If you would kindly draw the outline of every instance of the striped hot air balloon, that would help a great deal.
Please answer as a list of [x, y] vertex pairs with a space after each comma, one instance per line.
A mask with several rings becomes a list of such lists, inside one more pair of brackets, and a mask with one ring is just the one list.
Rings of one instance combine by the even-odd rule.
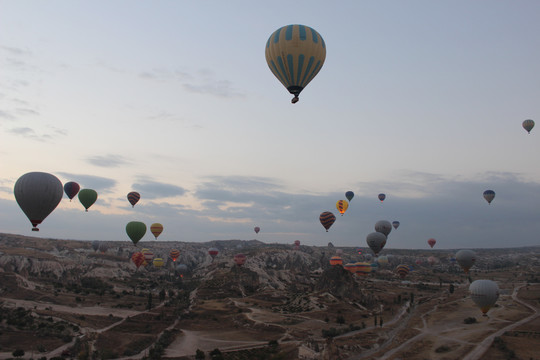
[[158, 236], [162, 233], [163, 229], [163, 225], [159, 223], [153, 223], [150, 228], [151, 231], [154, 236], [157, 241]]
[[236, 254], [234, 257], [234, 262], [235, 262], [237, 266], [243, 266], [246, 260], [246, 255], [239, 253], [241, 254]]
[[327, 233], [328, 231], [328, 229], [332, 226], [336, 219], [335, 215], [332, 213], [328, 211], [321, 213], [319, 219], [321, 223], [326, 230]]
[[338, 265], [342, 265], [342, 258], [339, 256], [332, 256], [330, 259], [330, 264], [333, 266]]
[[356, 275], [359, 276], [368, 276], [369, 274], [372, 270], [371, 264], [367, 262], [358, 262], [354, 265], [356, 265]]
[[405, 278], [408, 274], [410, 270], [408, 265], [401, 264], [397, 266], [395, 270], [396, 272], [400, 277], [401, 278]]
[[138, 269], [145, 261], [144, 256], [141, 252], [135, 252], [132, 256], [131, 260], [135, 265]]
[[164, 266], [164, 260], [161, 258], [154, 258], [153, 261], [153, 266], [157, 268], [160, 268]]
[[346, 211], [348, 208], [349, 203], [345, 200], [338, 200], [336, 203], [336, 207], [337, 209], [340, 213], [343, 217], [343, 215]]
[[177, 249], [172, 249], [169, 254], [170, 258], [175, 262], [180, 255], [180, 251]]
[[295, 24], [281, 27], [271, 34], [266, 44], [265, 53], [267, 64], [272, 72], [294, 97], [292, 103], [296, 103], [299, 99], [298, 97], [300, 93], [317, 74], [320, 70], [324, 63], [326, 55], [326, 48], [324, 40], [318, 32], [308, 26]]
[[350, 272], [354, 274], [355, 272], [356, 274], [356, 264], [354, 263], [348, 263], [344, 265], [344, 269], [345, 269]]
[[140, 194], [137, 192], [132, 191], [134, 192], [130, 192], [127, 194], [127, 198], [131, 205], [134, 207], [136, 203], [140, 200]]

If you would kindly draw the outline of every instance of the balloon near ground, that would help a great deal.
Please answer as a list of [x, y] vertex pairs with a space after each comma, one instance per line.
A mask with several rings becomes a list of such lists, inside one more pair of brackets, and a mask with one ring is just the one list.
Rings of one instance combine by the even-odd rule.
[[135, 265], [138, 268], [144, 263], [145, 259], [144, 260], [144, 255], [140, 252], [135, 252], [132, 256], [131, 260]]
[[460, 266], [464, 271], [466, 274], [470, 271], [469, 270], [474, 264], [476, 260], [476, 255], [474, 251], [466, 249], [462, 250], [459, 250], [456, 254], [456, 260]]
[[292, 103], [298, 102], [300, 93], [310, 82], [315, 77], [322, 67], [324, 63], [326, 55], [326, 48], [324, 40], [318, 32], [308, 26], [302, 25], [288, 25], [280, 28], [270, 35], [265, 48], [265, 55], [267, 63], [271, 71], [290, 93], [294, 95]]
[[16, 182], [14, 186], [14, 195], [18, 204], [33, 226], [31, 231], [40, 231], [37, 227], [59, 204], [63, 196], [63, 187], [61, 181], [55, 176], [51, 174], [42, 172], [31, 172], [21, 176]]
[[80, 189], [80, 185], [78, 183], [71, 181], [64, 184], [64, 191], [70, 200], [70, 202], [73, 198], [73, 197], [77, 195]]
[[79, 191], [78, 196], [79, 200], [84, 207], [85, 207], [85, 211], [88, 212], [88, 210], [96, 201], [98, 197], [98, 195], [96, 191], [92, 189], [83, 189]]
[[140, 200], [140, 194], [137, 192], [132, 191], [134, 192], [128, 192], [127, 198], [131, 205], [134, 207], [136, 203]]
[[402, 264], [401, 264], [397, 266], [395, 270], [399, 277], [403, 279], [404, 278], [408, 275], [409, 271], [410, 271], [409, 266]]
[[487, 313], [491, 307], [495, 304], [498, 299], [499, 295], [499, 289], [498, 285], [494, 281], [488, 280], [476, 280], [470, 284], [469, 289], [470, 294], [471, 298], [476, 305], [483, 312], [483, 316], [487, 316]]
[[524, 120], [522, 124], [522, 126], [530, 135], [530, 131], [534, 128], [535, 124], [535, 122], [533, 120], [529, 119], [525, 120]]
[[321, 213], [319, 218], [320, 222], [326, 230], [327, 233], [329, 229], [332, 226], [336, 219], [335, 215], [332, 213], [327, 211], [322, 213]]
[[180, 251], [177, 249], [172, 249], [169, 254], [170, 258], [174, 261], [172, 262], [176, 262], [177, 259], [180, 255]]
[[145, 234], [147, 229], [146, 225], [144, 223], [137, 221], [130, 221], [126, 226], [126, 232], [129, 238], [130, 238], [134, 245], [136, 245]]
[[334, 266], [337, 265], [342, 265], [342, 258], [339, 256], [332, 256], [330, 259], [330, 265]]
[[212, 261], [213, 261], [215, 257], [219, 254], [219, 250], [217, 248], [213, 247], [208, 250], [208, 254], [212, 257]]
[[243, 266], [245, 263], [246, 259], [246, 255], [242, 254], [236, 254], [234, 257], [234, 261], [237, 266]]
[[483, 192], [483, 196], [484, 198], [488, 203], [489, 205], [492, 202], [495, 196], [495, 192], [492, 190], [487, 190]]
[[374, 232], [367, 235], [366, 240], [367, 243], [370, 248], [374, 253], [376, 256], [382, 250], [386, 243], [386, 236], [382, 233], [378, 232]]

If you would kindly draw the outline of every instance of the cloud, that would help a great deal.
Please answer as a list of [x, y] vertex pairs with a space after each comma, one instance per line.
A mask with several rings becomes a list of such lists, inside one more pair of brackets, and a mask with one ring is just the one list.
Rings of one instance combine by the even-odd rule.
[[131, 164], [131, 161], [120, 155], [112, 154], [101, 156], [95, 156], [84, 159], [89, 163], [96, 166], [109, 168], [113, 167], [117, 167]]
[[146, 80], [159, 81], [165, 81], [174, 80], [180, 82], [184, 89], [190, 92], [200, 94], [207, 94], [219, 97], [224, 97], [228, 98], [235, 97], [243, 97], [245, 94], [233, 88], [233, 85], [231, 81], [222, 79], [217, 79], [215, 73], [209, 69], [201, 69], [193, 75], [185, 72], [177, 71], [173, 72], [162, 69], [155, 69], [148, 71], [143, 71], [139, 73], [139, 77]]
[[14, 47], [6, 46], [0, 46], [0, 49], [3, 51], [13, 55], [17, 55], [19, 56], [26, 55], [30, 55], [31, 53], [30, 51], [23, 49]]
[[3, 118], [9, 120], [14, 120], [15, 118], [11, 113], [1, 110], [0, 111], [0, 118]]
[[83, 188], [90, 188], [96, 190], [100, 194], [107, 193], [111, 193], [117, 183], [115, 179], [101, 177], [92, 175], [78, 174], [69, 173], [65, 172], [58, 172], [58, 176], [59, 175], [66, 179], [64, 182], [72, 181], [76, 182]]
[[133, 184], [132, 187], [136, 191], [140, 192], [142, 197], [146, 199], [153, 199], [175, 197], [181, 196], [187, 193], [187, 190], [182, 187], [176, 185], [163, 183], [149, 180], [141, 180], [138, 182]]
[[62, 129], [50, 127], [51, 133], [38, 133], [33, 129], [29, 127], [16, 127], [8, 130], [8, 132], [18, 136], [25, 137], [25, 138], [41, 142], [46, 142], [52, 140], [59, 135], [63, 136], [67, 135], [67, 131]]

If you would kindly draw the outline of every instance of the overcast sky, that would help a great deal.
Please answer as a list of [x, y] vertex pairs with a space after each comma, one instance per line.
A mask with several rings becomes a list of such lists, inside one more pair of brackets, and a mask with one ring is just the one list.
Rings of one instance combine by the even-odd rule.
[[[144, 1], [0, 0], [0, 232], [55, 238], [89, 240], [129, 240], [124, 230], [128, 221], [159, 222], [165, 227], [158, 240], [207, 241], [218, 239], [258, 239], [265, 242], [293, 243], [297, 239], [308, 245], [366, 246], [365, 238], [378, 220], [400, 221], [401, 226], [390, 234], [387, 248], [426, 248], [429, 237], [437, 239], [436, 247], [444, 249], [540, 245], [540, 127], [528, 134], [520, 125], [525, 118], [540, 122], [540, 1], [273, 1]], [[292, 106], [291, 96], [268, 69], [263, 49], [270, 34], [281, 26], [297, 23], [315, 28], [326, 41], [327, 55], [325, 65]], [[14, 199], [13, 185], [21, 175], [41, 170], [97, 191], [100, 197], [87, 213], [79, 202], [66, 197], [35, 233]], [[356, 194], [344, 216], [339, 216], [334, 204], [350, 190]], [[319, 213], [332, 210], [338, 218], [328, 234], [319, 222]], [[125, 197], [129, 191], [140, 191], [141, 199], [133, 209]], [[487, 188], [497, 192], [490, 206], [481, 196]], [[382, 204], [376, 197], [380, 192], [388, 196]], [[150, 232], [140, 241], [153, 241]]]

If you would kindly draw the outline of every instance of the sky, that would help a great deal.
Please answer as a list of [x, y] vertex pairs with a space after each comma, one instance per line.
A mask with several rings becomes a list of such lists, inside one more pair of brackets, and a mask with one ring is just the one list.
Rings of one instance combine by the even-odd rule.
[[[386, 248], [425, 249], [429, 238], [435, 238], [439, 249], [506, 247], [540, 245], [540, 166], [535, 156], [540, 152], [539, 127], [529, 134], [520, 126], [525, 118], [540, 122], [540, 1], [459, 0], [447, 1], [255, 1], [0, 0], [0, 232], [61, 239], [130, 241], [124, 230], [127, 222], [161, 223], [165, 227], [158, 240], [199, 242], [228, 239], [256, 239], [269, 243], [292, 243], [297, 240], [306, 245], [366, 246], [366, 238], [378, 220], [400, 221], [400, 227], [390, 233]], [[325, 40], [328, 54], [320, 72], [301, 94], [298, 104], [269, 70], [263, 49], [270, 34], [287, 24], [305, 24], [317, 30]], [[65, 183], [72, 180], [99, 193], [97, 202], [86, 213], [76, 197], [70, 202], [66, 195], [36, 233], [14, 199], [13, 187], [19, 176], [32, 171], [49, 172]], [[319, 213], [331, 210], [338, 218], [327, 233], [319, 222]], [[349, 191], [356, 193], [346, 213], [340, 217], [335, 205]], [[126, 197], [129, 191], [139, 191], [142, 199], [132, 208]], [[497, 195], [490, 205], [481, 196], [489, 188]], [[149, 231], [140, 243], [154, 241]], [[383, 192], [388, 197], [381, 204], [376, 195]]]

